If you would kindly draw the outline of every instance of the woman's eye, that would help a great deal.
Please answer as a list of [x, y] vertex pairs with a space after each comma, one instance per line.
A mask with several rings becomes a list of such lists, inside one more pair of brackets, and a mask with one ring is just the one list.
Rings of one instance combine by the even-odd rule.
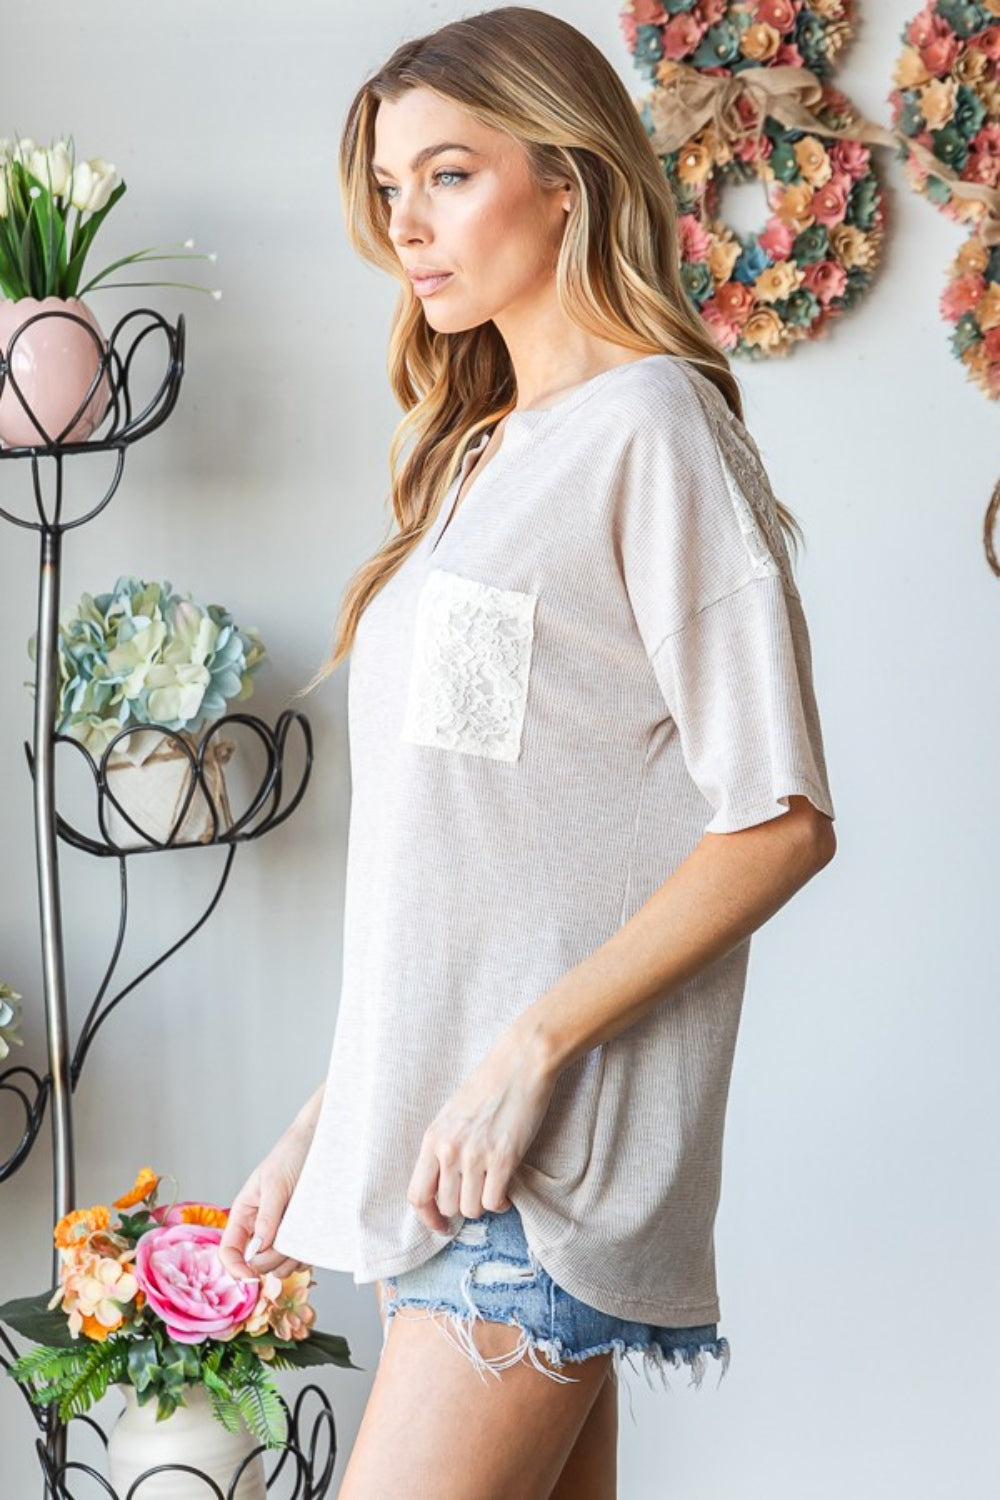
[[[469, 174], [458, 170], [441, 169], [433, 174], [433, 180], [437, 181], [442, 178], [451, 178], [457, 181], [465, 180]], [[385, 200], [389, 201], [388, 195], [394, 190], [392, 185], [376, 185], [376, 194]]]

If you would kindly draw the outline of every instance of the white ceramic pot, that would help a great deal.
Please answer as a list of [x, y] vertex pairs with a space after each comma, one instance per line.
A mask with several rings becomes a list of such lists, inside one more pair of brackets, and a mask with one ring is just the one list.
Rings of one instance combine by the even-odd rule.
[[[260, 1444], [244, 1425], [238, 1433], [231, 1433], [215, 1418], [207, 1390], [202, 1385], [184, 1386], [184, 1405], [160, 1423], [156, 1419], [157, 1402], [155, 1398], [140, 1407], [133, 1386], [121, 1384], [117, 1387], [125, 1397], [125, 1406], [108, 1437], [109, 1478], [119, 1500], [123, 1500], [140, 1475], [162, 1464], [189, 1464], [211, 1479], [229, 1500], [230, 1485], [241, 1462]], [[133, 1500], [205, 1500], [214, 1493], [204, 1480], [193, 1473], [175, 1469], [152, 1475], [137, 1486]], [[258, 1453], [247, 1465], [232, 1495], [232, 1500], [266, 1500], [266, 1479], [262, 1453]]]
[[[7, 375], [0, 398], [0, 441], [7, 446], [41, 446], [48, 440], [66, 443], [87, 441], [106, 414], [112, 396], [106, 367], [84, 411], [80, 409], [100, 365], [99, 347], [92, 334], [73, 319], [82, 319], [95, 333], [101, 349], [106, 348], [106, 340], [94, 312], [81, 299], [50, 296], [42, 299], [27, 297], [11, 301], [0, 300], [0, 353], [6, 358], [9, 351], [11, 373], [36, 422], [30, 417]], [[24, 328], [29, 319], [40, 313], [69, 314], [43, 317]], [[79, 413], [72, 427], [61, 437], [62, 429]]]
[[[106, 764], [107, 786], [119, 807], [109, 797], [105, 799], [105, 822], [110, 839], [120, 848], [132, 848], [152, 842], [166, 844], [185, 804], [193, 774], [191, 763], [179, 746], [163, 737], [158, 748], [138, 765], [113, 751]], [[212, 812], [203, 787], [207, 787], [217, 809], [219, 835], [231, 828], [233, 822], [223, 767], [235, 748], [233, 743], [215, 737], [208, 743], [203, 760], [203, 783], [196, 786], [185, 816], [171, 843], [209, 842], [213, 835]], [[138, 834], [118, 809], [125, 811], [142, 832]], [[196, 755], [197, 743], [189, 740]]]

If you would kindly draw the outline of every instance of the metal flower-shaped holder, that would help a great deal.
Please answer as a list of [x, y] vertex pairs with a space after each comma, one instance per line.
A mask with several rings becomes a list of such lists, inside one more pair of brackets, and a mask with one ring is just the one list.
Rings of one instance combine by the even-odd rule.
[[[56, 733], [57, 642], [62, 534], [93, 519], [107, 506], [120, 484], [127, 447], [157, 428], [174, 408], [183, 372], [184, 318], [174, 328], [153, 310], [141, 309], [122, 317], [103, 346], [93, 327], [70, 312], [47, 310], [28, 318], [0, 354], [0, 399], [8, 383], [39, 432], [46, 432], [18, 387], [11, 363], [16, 344], [26, 326], [46, 318], [69, 318], [85, 327], [97, 346], [98, 368], [79, 408], [54, 439], [34, 446], [0, 446], [0, 459], [30, 462], [35, 515], [18, 515], [0, 505], [0, 518], [40, 533], [40, 557], [33, 745], [24, 744], [33, 785], [48, 1066], [44, 1076], [24, 1064], [0, 1071], [0, 1092], [17, 1100], [23, 1113], [22, 1137], [0, 1162], [0, 1182], [11, 1176], [27, 1159], [51, 1104], [54, 1177], [53, 1223], [76, 1204], [72, 1098], [96, 1032], [122, 1000], [196, 933], [215, 909], [227, 882], [238, 843], [258, 838], [286, 820], [302, 800], [312, 768], [312, 734], [305, 715], [286, 710], [273, 729], [256, 716], [236, 712], [214, 722], [198, 744], [165, 726], [150, 727], [190, 763], [184, 797], [167, 838], [154, 838], [117, 798], [108, 777], [117, 742], [133, 732], [124, 729], [97, 760], [76, 740]], [[162, 955], [113, 995], [110, 986], [123, 947], [129, 911], [128, 860], [140, 853], [226, 847], [221, 875], [206, 911]], [[59, 839], [88, 854], [120, 860], [120, 919], [111, 959], [74, 1045], [69, 1039], [57, 843]], [[320, 1387], [304, 1385], [287, 1413], [288, 1441], [282, 1449], [256, 1449], [274, 1462], [267, 1478], [268, 1493], [294, 1500], [321, 1500], [330, 1486], [337, 1449], [333, 1409]], [[40, 1432], [36, 1445], [48, 1500], [75, 1500], [74, 1475], [86, 1478], [86, 1493], [118, 1497], [99, 1468], [67, 1457], [69, 1431], [95, 1435], [106, 1449], [107, 1440], [98, 1423], [86, 1415], [61, 1424], [52, 1408], [37, 1408], [21, 1388]], [[216, 738], [230, 732], [254, 741], [263, 756], [263, 767], [242, 811], [225, 817], [207, 772], [206, 755]], [[54, 754], [61, 743], [83, 758], [96, 792], [97, 830], [84, 833], [56, 811]], [[114, 453], [116, 462], [104, 497], [73, 519], [64, 514], [63, 459], [83, 453]], [[136, 356], [147, 340], [162, 339], [166, 366], [153, 395], [138, 412], [133, 407]], [[105, 377], [111, 395], [103, 418], [87, 442], [63, 443]], [[189, 841], [177, 837], [196, 798], [208, 809], [208, 836]], [[207, 1499], [234, 1500], [240, 1475], [237, 1471], [224, 1494], [216, 1482], [192, 1469]], [[301, 738], [302, 761], [289, 795], [286, 759], [293, 727]], [[0, 1325], [0, 1364], [8, 1369], [20, 1352]], [[130, 1487], [129, 1500], [155, 1493], [151, 1470]], [[53, 467], [54, 487], [48, 499], [41, 478], [46, 461]], [[111, 831], [123, 821], [135, 832], [127, 845]], [[52, 1285], [58, 1281], [59, 1251], [53, 1251]], [[308, 1422], [303, 1409], [310, 1399], [319, 1404]]]

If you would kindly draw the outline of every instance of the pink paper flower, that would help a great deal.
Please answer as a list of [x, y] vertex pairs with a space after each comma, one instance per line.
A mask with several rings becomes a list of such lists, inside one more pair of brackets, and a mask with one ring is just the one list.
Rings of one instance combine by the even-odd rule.
[[150, 1230], [139, 1239], [136, 1250], [135, 1277], [146, 1296], [149, 1307], [162, 1319], [171, 1337], [181, 1343], [196, 1344], [210, 1338], [226, 1339], [234, 1335], [252, 1312], [258, 1299], [259, 1280], [240, 1281], [230, 1276], [217, 1255], [223, 1231], [215, 1226], [181, 1223]]
[[940, 311], [945, 318], [952, 322], [956, 322], [967, 312], [974, 312], [982, 295], [986, 289], [986, 281], [982, 275], [968, 274], [956, 278], [944, 291], [940, 299]]
[[739, 329], [722, 311], [714, 298], [705, 302], [700, 309], [703, 320], [715, 338], [723, 349], [735, 348], [739, 339]]
[[847, 194], [842, 182], [832, 180], [821, 186], [814, 194], [811, 203], [812, 212], [816, 222], [828, 227], [842, 222], [845, 214]]
[[758, 237], [759, 244], [774, 261], [786, 259], [790, 255], [796, 232], [792, 226], [772, 217]]
[[705, 29], [691, 14], [680, 14], [673, 17], [662, 30], [663, 58], [673, 61], [681, 61], [688, 57], [697, 48]]
[[684, 214], [679, 216], [677, 222], [679, 246], [683, 260], [700, 262], [707, 259], [711, 243], [708, 233], [695, 214]]
[[781, 33], [786, 33], [794, 27], [797, 18], [798, 6], [791, 0], [758, 0], [756, 15], [758, 21], [766, 23]]
[[842, 295], [846, 286], [846, 272], [843, 266], [836, 261], [826, 260], [808, 264], [804, 269], [803, 286], [814, 294], [823, 305], [828, 304], [834, 297]]
[[854, 180], [859, 180], [869, 172], [871, 151], [863, 142], [854, 140], [839, 140], [830, 147], [829, 153], [834, 172], [844, 174]]

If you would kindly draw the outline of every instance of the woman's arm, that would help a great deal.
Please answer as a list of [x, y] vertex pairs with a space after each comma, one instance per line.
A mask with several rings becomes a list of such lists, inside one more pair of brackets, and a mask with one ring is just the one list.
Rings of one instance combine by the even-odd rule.
[[530, 1058], [543, 1075], [556, 1076], [574, 1060], [639, 1020], [668, 994], [755, 931], [832, 859], [837, 845], [832, 821], [802, 796], [792, 795], [788, 813], [734, 833], [708, 834], [657, 890], [611, 938], [566, 973], [513, 1023], [499, 1040], [501, 1048], [508, 1045], [523, 1059]]
[[559, 1073], [577, 1058], [634, 1023], [658, 1004], [669, 1004], [669, 994], [760, 926], [832, 858], [837, 845], [832, 820], [802, 796], [790, 795], [788, 813], [735, 832], [708, 834], [645, 904], [612, 937], [565, 974], [503, 1031], [484, 1059], [445, 1102], [425, 1132], [406, 1196], [421, 1220], [431, 1229], [445, 1233], [455, 1213], [478, 1218], [483, 1207], [500, 1212], [510, 1206], [506, 1187], [544, 1119]]

